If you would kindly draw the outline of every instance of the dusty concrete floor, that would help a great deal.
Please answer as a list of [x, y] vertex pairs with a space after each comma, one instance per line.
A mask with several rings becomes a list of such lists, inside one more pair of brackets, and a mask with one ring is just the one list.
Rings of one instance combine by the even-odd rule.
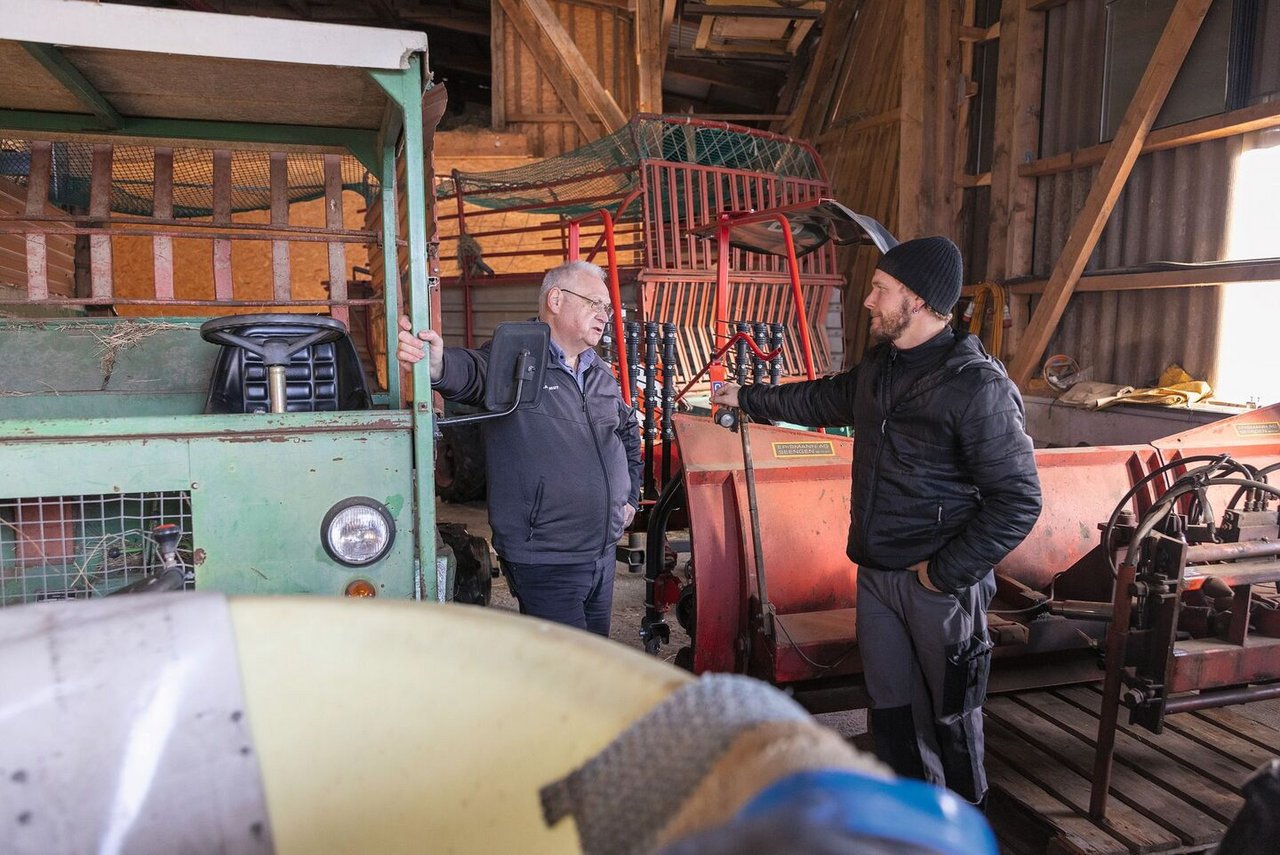
[[[613, 617], [610, 636], [613, 640], [643, 650], [643, 644], [638, 633], [644, 612], [645, 588], [643, 573], [631, 573], [620, 563], [615, 578]], [[485, 503], [479, 502], [458, 504], [439, 502], [437, 506], [438, 521], [464, 523], [472, 534], [491, 539]], [[864, 733], [866, 729], [866, 713], [861, 710], [817, 715], [818, 720], [849, 738]], [[502, 577], [493, 580], [491, 607], [518, 612], [518, 608]], [[661, 655], [667, 661], [672, 661], [679, 649], [689, 643], [687, 635], [671, 614], [669, 621], [671, 632], [671, 644], [665, 646]]]

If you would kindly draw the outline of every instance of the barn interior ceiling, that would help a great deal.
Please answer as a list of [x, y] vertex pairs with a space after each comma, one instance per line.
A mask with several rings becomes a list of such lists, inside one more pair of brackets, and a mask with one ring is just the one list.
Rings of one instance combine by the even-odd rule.
[[[689, 113], [763, 126], [784, 111], [778, 101], [790, 77], [802, 73], [818, 36], [825, 4], [820, 0], [674, 0], [662, 86], [664, 111]], [[431, 70], [449, 86], [452, 118], [444, 124], [482, 123], [492, 85], [490, 0], [109, 0], [133, 5], [307, 20], [319, 22], [423, 30], [429, 37]], [[581, 5], [628, 10], [628, 0], [569, 0]]]

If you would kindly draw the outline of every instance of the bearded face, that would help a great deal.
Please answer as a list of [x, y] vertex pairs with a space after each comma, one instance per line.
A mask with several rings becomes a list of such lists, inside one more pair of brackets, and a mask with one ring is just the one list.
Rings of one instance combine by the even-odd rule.
[[[871, 311], [870, 331], [871, 335], [876, 342], [892, 342], [899, 338], [909, 324], [911, 316], [910, 301], [906, 295], [902, 295], [896, 306], [892, 305], [879, 306]], [[887, 299], [881, 303], [891, 303]]]

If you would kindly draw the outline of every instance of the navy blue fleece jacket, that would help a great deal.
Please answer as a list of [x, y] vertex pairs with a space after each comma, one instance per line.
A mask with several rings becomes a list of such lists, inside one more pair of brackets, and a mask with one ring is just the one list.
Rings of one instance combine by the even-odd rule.
[[[524, 406], [511, 415], [483, 422], [489, 513], [495, 550], [506, 560], [518, 563], [563, 564], [591, 562], [612, 551], [622, 533], [625, 505], [639, 505], [641, 474], [640, 437], [631, 409], [622, 402], [616, 379], [599, 359], [585, 370], [581, 391], [574, 378], [549, 355], [542, 394], [536, 406]], [[483, 403], [489, 349], [487, 344], [479, 349], [445, 348], [442, 365], [443, 375], [434, 388], [450, 400], [471, 404]]]

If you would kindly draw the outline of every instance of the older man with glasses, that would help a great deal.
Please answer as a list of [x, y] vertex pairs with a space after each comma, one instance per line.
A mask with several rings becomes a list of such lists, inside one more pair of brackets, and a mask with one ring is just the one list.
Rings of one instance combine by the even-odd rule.
[[[635, 516], [640, 494], [640, 439], [631, 408], [624, 403], [614, 376], [595, 350], [613, 313], [603, 269], [589, 262], [572, 261], [547, 272], [540, 291], [538, 317], [550, 327], [550, 356], [539, 405], [518, 409], [511, 417], [484, 422], [489, 515], [495, 549], [521, 612], [609, 636], [617, 540]], [[437, 332], [427, 329], [414, 334], [408, 318], [401, 317], [397, 358], [409, 366], [429, 355], [431, 384], [447, 399], [463, 403], [480, 403], [484, 397], [488, 349], [446, 348]]]

